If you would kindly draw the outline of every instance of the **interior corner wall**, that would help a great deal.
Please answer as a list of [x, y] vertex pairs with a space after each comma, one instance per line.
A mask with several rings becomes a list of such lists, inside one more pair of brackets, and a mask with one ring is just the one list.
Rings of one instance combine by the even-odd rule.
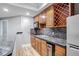
[[[18, 16], [16, 17], [10, 17], [2, 19], [3, 20], [8, 20], [8, 37], [7, 41], [14, 41], [16, 38], [16, 33], [19, 32], [23, 32], [23, 39], [22, 37], [23, 44], [29, 44], [30, 42], [30, 29], [33, 28], [33, 21], [34, 23], [33, 18], [29, 17], [22, 16]], [[3, 43], [4, 43], [4, 42], [3, 41]], [[20, 43], [20, 42], [19, 41], [19, 43]], [[9, 42], [9, 44], [10, 44], [10, 43]]]
[[23, 40], [25, 44], [27, 44], [31, 43], [30, 38], [30, 29], [34, 27], [33, 25], [34, 21], [33, 18], [29, 17], [21, 16], [21, 23], [23, 34]]

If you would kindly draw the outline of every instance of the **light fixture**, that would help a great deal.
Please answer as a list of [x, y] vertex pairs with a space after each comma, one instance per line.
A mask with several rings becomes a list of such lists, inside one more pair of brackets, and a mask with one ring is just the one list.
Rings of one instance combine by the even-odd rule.
[[28, 13], [27, 11], [26, 15], [30, 15], [29, 11]]
[[8, 9], [7, 8], [3, 8], [3, 11], [8, 12]]
[[44, 19], [47, 18], [43, 15], [44, 16], [40, 16]]

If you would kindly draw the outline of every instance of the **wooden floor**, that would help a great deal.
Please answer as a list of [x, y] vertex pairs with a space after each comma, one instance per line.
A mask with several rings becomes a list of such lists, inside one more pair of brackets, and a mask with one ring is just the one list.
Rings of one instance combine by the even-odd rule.
[[26, 46], [28, 47], [24, 47], [20, 49], [17, 49], [16, 51], [16, 55], [19, 56], [41, 56], [30, 46]]

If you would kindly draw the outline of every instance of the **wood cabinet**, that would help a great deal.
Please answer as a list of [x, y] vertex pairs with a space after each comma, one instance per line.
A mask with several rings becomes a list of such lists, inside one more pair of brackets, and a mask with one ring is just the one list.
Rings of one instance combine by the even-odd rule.
[[58, 45], [55, 45], [55, 56], [65, 56], [66, 54], [66, 48]]
[[38, 38], [36, 38], [36, 48], [37, 46], [36, 51], [41, 55], [42, 55], [41, 50], [42, 52], [42, 40]]
[[31, 36], [31, 43], [32, 47], [36, 48], [36, 40], [34, 36]]
[[49, 6], [51, 7], [47, 8], [47, 14], [46, 19], [47, 17], [46, 22], [46, 27], [53, 27], [54, 25], [54, 11], [53, 6]]
[[34, 19], [35, 22], [39, 22], [39, 16], [35, 16]]
[[38, 52], [38, 40], [39, 39], [35, 38], [36, 42], [34, 43], [36, 43], [35, 47], [37, 48], [35, 48]]
[[55, 3], [52, 5], [48, 8], [47, 7], [48, 11], [47, 9], [47, 14], [46, 27], [66, 27], [66, 20], [68, 16], [74, 15], [74, 4], [68, 3]]
[[41, 41], [38, 37], [38, 52], [41, 56]]
[[35, 37], [31, 36], [31, 45], [34, 46], [34, 38]]
[[[48, 48], [47, 44], [49, 44], [47, 42], [41, 39], [36, 37], [32, 37], [31, 43], [32, 41], [32, 47], [42, 56], [47, 56], [49, 52], [47, 51], [49, 51]], [[56, 56], [66, 56], [66, 47], [61, 46], [56, 44], [53, 44], [52, 47], [52, 54]]]
[[47, 54], [47, 45], [46, 41], [42, 40], [38, 38], [34, 38], [36, 39], [36, 51], [42, 56], [46, 56]]
[[36, 38], [32, 37], [31, 44], [32, 42], [32, 47], [35, 48], [36, 51], [42, 56], [46, 56], [47, 54], [47, 42], [38, 38], [34, 37]]
[[36, 49], [39, 54], [40, 54], [41, 44], [41, 40], [39, 38], [35, 38], [36, 40]]
[[42, 12], [39, 16], [39, 24], [46, 24], [46, 11]]
[[[66, 27], [66, 20], [68, 16], [74, 15], [74, 4], [70, 3], [55, 3], [53, 4], [47, 8], [34, 18], [37, 19], [34, 21], [39, 22], [39, 24], [46, 24], [46, 25], [42, 27], [50, 27], [48, 28], [53, 27]], [[39, 26], [41, 27], [43, 25]], [[44, 17], [45, 15], [45, 19]], [[43, 17], [42, 18], [42, 16], [43, 16]]]
[[47, 42], [43, 40], [41, 40], [41, 55], [43, 56], [47, 56]]

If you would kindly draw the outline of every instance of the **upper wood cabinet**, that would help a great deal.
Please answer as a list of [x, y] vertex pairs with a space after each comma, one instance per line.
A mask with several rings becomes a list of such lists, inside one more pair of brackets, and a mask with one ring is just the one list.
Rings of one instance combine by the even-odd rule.
[[46, 19], [47, 17], [46, 22], [46, 27], [53, 27], [54, 25], [54, 11], [53, 6], [49, 6], [51, 7], [47, 8], [47, 14]]
[[41, 24], [45, 24], [46, 22], [46, 11], [42, 12], [39, 16], [39, 23]]
[[34, 18], [35, 22], [39, 22], [39, 16], [35, 16]]
[[47, 24], [43, 27], [50, 27], [48, 28], [53, 27], [66, 27], [66, 21], [67, 17], [73, 15], [74, 13], [74, 4], [70, 3], [55, 3], [53, 4], [47, 8], [38, 15], [35, 17], [35, 21], [38, 22], [40, 23], [38, 24]]
[[67, 17], [73, 15], [74, 13], [74, 4], [68, 3], [54, 3], [53, 5], [48, 8], [47, 13], [46, 27], [66, 27], [66, 21]]

